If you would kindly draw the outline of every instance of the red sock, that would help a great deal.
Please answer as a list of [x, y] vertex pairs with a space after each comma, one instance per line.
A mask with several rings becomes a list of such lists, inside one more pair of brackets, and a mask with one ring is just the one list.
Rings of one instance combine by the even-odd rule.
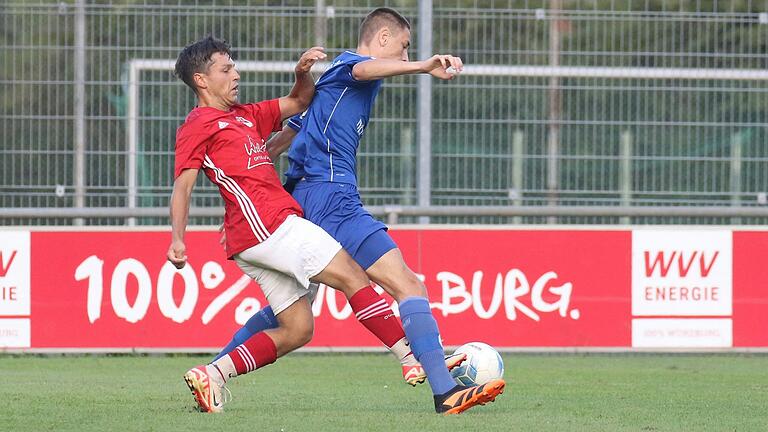
[[405, 337], [404, 331], [398, 319], [396, 319], [392, 310], [384, 298], [376, 292], [371, 284], [354, 294], [349, 300], [349, 302], [357, 318], [365, 327], [385, 344], [389, 349], [397, 342]]
[[236, 369], [237, 375], [245, 374], [259, 368], [275, 362], [277, 355], [276, 347], [273, 340], [269, 336], [263, 332], [259, 332], [251, 337], [228, 354], [232, 361]]

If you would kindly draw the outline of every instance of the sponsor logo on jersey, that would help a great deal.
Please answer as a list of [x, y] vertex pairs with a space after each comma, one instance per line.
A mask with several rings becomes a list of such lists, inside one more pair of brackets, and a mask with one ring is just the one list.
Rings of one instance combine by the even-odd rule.
[[227, 127], [230, 124], [227, 122], [219, 121], [218, 124], [219, 129], [223, 129]]
[[247, 136], [248, 143], [244, 143], [245, 150], [248, 156], [254, 156], [254, 154], [261, 152], [266, 152], [266, 145], [262, 139], [261, 145], [257, 144], [250, 136]]
[[257, 143], [249, 136], [247, 137], [248, 142], [243, 144], [248, 157], [247, 168], [250, 169], [263, 164], [272, 164], [271, 160], [267, 152], [267, 147], [263, 140], [261, 140], [261, 144]]
[[248, 127], [250, 127], [249, 128], [253, 126], [253, 123], [246, 119], [240, 116], [237, 116], [236, 119], [237, 121], [242, 123]]

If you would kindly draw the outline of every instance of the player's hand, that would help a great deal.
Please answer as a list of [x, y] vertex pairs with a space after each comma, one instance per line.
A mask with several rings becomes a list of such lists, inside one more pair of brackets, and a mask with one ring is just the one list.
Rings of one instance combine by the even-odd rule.
[[187, 261], [186, 250], [185, 245], [183, 241], [175, 241], [171, 243], [171, 244], [167, 253], [167, 257], [168, 261], [172, 263], [177, 269], [182, 269], [185, 265]]
[[324, 60], [327, 56], [324, 51], [324, 47], [313, 47], [303, 53], [297, 64], [295, 69], [296, 73], [308, 73], [314, 64], [319, 61]]
[[226, 242], [226, 234], [224, 224], [222, 224], [219, 228], [218, 230], [221, 235], [219, 241], [220, 245], [225, 246]]
[[460, 57], [449, 55], [435, 55], [421, 63], [423, 63], [423, 71], [437, 78], [444, 80], [450, 80], [452, 79], [463, 70], [463, 63]]

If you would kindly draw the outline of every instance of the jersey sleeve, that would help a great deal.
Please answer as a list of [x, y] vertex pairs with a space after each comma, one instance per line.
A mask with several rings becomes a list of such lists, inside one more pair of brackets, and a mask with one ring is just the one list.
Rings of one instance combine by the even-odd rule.
[[356, 64], [373, 59], [370, 57], [357, 56], [353, 58], [348, 59], [338, 66], [333, 72], [333, 79], [347, 86], [354, 87], [364, 87], [370, 85], [376, 81], [361, 81], [357, 80], [353, 77], [352, 70]]
[[244, 105], [250, 111], [252, 116], [255, 120], [257, 129], [260, 135], [266, 139], [272, 132], [276, 132], [282, 129], [282, 119], [279, 104], [279, 99], [272, 99], [256, 103]]
[[209, 136], [201, 133], [191, 134], [180, 131], [177, 135], [175, 153], [175, 159], [174, 178], [176, 178], [186, 169], [201, 169], [206, 152], [207, 143]]
[[301, 128], [303, 123], [303, 118], [306, 113], [306, 112], [295, 115], [288, 119], [287, 123], [288, 124], [286, 125], [298, 133]]

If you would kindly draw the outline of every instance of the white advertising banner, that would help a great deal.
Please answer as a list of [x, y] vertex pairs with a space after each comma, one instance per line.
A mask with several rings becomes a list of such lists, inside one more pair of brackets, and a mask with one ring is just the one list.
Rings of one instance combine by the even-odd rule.
[[733, 346], [732, 329], [732, 319], [715, 319], [683, 318], [681, 319], [632, 319], [632, 346], [636, 348], [724, 348]]
[[30, 280], [31, 276], [30, 267], [31, 258], [30, 247], [30, 233], [26, 231], [0, 231], [0, 316], [29, 316], [31, 300]]
[[31, 345], [31, 323], [29, 318], [0, 318], [0, 348], [29, 348]]
[[632, 316], [732, 316], [732, 283], [733, 242], [731, 230], [634, 230], [632, 234]]

